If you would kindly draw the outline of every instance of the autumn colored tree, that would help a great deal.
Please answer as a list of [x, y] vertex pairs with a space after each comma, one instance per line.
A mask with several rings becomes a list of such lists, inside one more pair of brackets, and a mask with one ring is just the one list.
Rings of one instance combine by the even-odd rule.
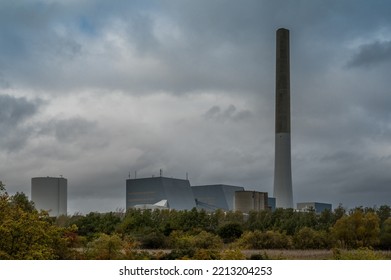
[[348, 248], [373, 247], [379, 243], [380, 226], [379, 228], [379, 219], [377, 215], [373, 212], [369, 212], [365, 213], [362, 209], [357, 208], [349, 215], [345, 215], [340, 218], [335, 224], [332, 229], [333, 234], [339, 242], [341, 247]]
[[33, 208], [25, 195], [19, 193], [14, 197], [8, 195], [3, 184], [0, 185], [0, 259], [57, 259], [66, 255], [66, 243], [62, 238], [62, 230], [50, 223], [48, 218], [48, 214], [44, 212], [39, 212]]
[[87, 256], [89, 259], [104, 260], [111, 260], [122, 259], [123, 255], [121, 251], [123, 249], [124, 243], [120, 237], [116, 234], [110, 235], [104, 233], [100, 233], [98, 237], [89, 243], [88, 246]]
[[293, 246], [298, 249], [327, 249], [331, 248], [333, 243], [332, 240], [328, 234], [324, 231], [318, 231], [311, 228], [306, 227], [302, 227], [293, 237]]

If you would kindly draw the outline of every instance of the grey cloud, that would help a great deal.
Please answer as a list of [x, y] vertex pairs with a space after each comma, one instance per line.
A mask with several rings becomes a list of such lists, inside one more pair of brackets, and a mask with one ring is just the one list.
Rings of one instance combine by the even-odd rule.
[[8, 127], [9, 126], [15, 126], [27, 118], [35, 114], [39, 106], [40, 101], [29, 101], [25, 98], [18, 98], [8, 95], [0, 95], [0, 125]]
[[10, 87], [10, 83], [4, 78], [2, 73], [0, 71], [0, 90], [1, 88], [5, 89]]
[[54, 119], [47, 122], [41, 123], [38, 125], [39, 129], [37, 129], [36, 136], [47, 140], [52, 139], [55, 141], [49, 141], [48, 144], [44, 144], [36, 149], [35, 153], [40, 154], [46, 157], [56, 158], [65, 157], [70, 159], [77, 157], [82, 153], [86, 153], [89, 151], [96, 149], [101, 149], [107, 146], [109, 141], [102, 130], [99, 127], [98, 123], [79, 117], [72, 117], [65, 119]]
[[[301, 56], [299, 60], [301, 65], [313, 64], [314, 57], [332, 55], [325, 47], [318, 48], [323, 42], [334, 48], [339, 39], [346, 34], [342, 28], [329, 28], [333, 16], [342, 21], [341, 25], [349, 27], [351, 17], [345, 17], [346, 13], [351, 13], [352, 2], [331, 1], [327, 6], [321, 1], [261, 1], [257, 0], [235, 1], [173, 1], [125, 1], [114, 4], [103, 1], [88, 1], [81, 3], [23, 1], [18, 5], [10, 3], [3, 4], [3, 12], [0, 16], [0, 33], [4, 39], [0, 45], [0, 59], [6, 81], [13, 84], [65, 93], [78, 87], [121, 90], [130, 93], [143, 93], [161, 90], [180, 94], [184, 92], [197, 92], [205, 90], [225, 90], [228, 94], [239, 90], [246, 93], [258, 93], [260, 88], [271, 87], [273, 60], [274, 30], [283, 24], [294, 31], [296, 50]], [[179, 39], [171, 38], [170, 30], [157, 36], [161, 22], [159, 18], [167, 19], [180, 33]], [[126, 54], [131, 52], [134, 47], [141, 60], [137, 63], [130, 62], [126, 67], [117, 67], [125, 58]], [[119, 35], [125, 44], [117, 46], [114, 39], [106, 40], [111, 34]], [[309, 45], [314, 45], [310, 52], [302, 54], [300, 50]], [[380, 19], [386, 20], [377, 4], [370, 5], [380, 12]], [[98, 43], [103, 43], [98, 52], [90, 48]], [[338, 38], [328, 42], [324, 34]], [[125, 33], [117, 34], [118, 30], [124, 27]], [[316, 73], [313, 65], [311, 73]], [[353, 17], [360, 16], [353, 13]]]
[[363, 45], [360, 46], [358, 52], [352, 56], [350, 60], [347, 64], [348, 67], [371, 67], [378, 64], [390, 62], [391, 60], [391, 41], [377, 41], [372, 43]]
[[40, 100], [30, 101], [25, 98], [19, 98], [8, 95], [0, 95], [0, 144], [3, 149], [10, 152], [18, 150], [25, 145], [28, 138], [33, 132], [32, 128], [24, 125], [24, 121], [32, 117], [37, 113], [38, 109], [42, 102]]
[[214, 106], [209, 109], [204, 115], [205, 118], [223, 122], [228, 121], [241, 121], [245, 120], [250, 119], [253, 115], [250, 110], [240, 110], [239, 112], [235, 106], [231, 104], [227, 108], [223, 110], [218, 106]]

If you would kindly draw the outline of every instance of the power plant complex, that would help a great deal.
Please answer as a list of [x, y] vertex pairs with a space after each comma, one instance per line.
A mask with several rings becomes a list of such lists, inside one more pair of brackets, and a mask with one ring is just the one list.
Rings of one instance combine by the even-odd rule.
[[[126, 179], [126, 209], [132, 208], [145, 209], [165, 209], [188, 210], [195, 208], [211, 211], [218, 209], [226, 211], [240, 211], [244, 213], [268, 209], [283, 208], [293, 208], [293, 198], [291, 164], [291, 127], [290, 104], [290, 53], [289, 30], [280, 27], [276, 34], [276, 72], [275, 95], [275, 152], [273, 197], [269, 196], [267, 192], [262, 192], [243, 189], [245, 187], [220, 184], [211, 185], [191, 186], [189, 179], [178, 179], [162, 177], [162, 171], [159, 177]], [[63, 178], [41, 177], [32, 179], [32, 199], [38, 209], [48, 210], [51, 216], [66, 214], [67, 208], [67, 180]], [[318, 212], [331, 208], [331, 204], [312, 202], [298, 203], [298, 209], [304, 211], [313, 208]]]
[[245, 191], [244, 187], [220, 184], [213, 185], [191, 186], [189, 180], [161, 177], [149, 177], [151, 178], [126, 179], [126, 209], [132, 208], [147, 209], [151, 209], [162, 208], [180, 210], [190, 210], [194, 208], [212, 211], [219, 209], [226, 211], [240, 211], [246, 213], [253, 211], [265, 210], [270, 208], [274, 208], [273, 200], [269, 203], [268, 197], [267, 193], [255, 191]]

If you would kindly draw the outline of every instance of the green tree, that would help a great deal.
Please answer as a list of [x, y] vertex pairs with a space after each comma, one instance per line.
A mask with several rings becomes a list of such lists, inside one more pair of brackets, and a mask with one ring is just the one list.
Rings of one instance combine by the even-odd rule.
[[382, 225], [380, 235], [380, 248], [388, 250], [391, 249], [391, 217], [385, 220]]
[[122, 234], [129, 234], [149, 232], [153, 229], [158, 226], [152, 219], [152, 210], [128, 209], [125, 216], [123, 220], [119, 223], [117, 231]]
[[273, 220], [272, 215], [273, 217], [273, 212], [269, 210], [263, 210], [259, 211], [250, 211], [248, 218], [245, 225], [248, 230], [259, 230], [263, 231], [272, 230], [273, 228]]
[[318, 218], [318, 224], [316, 228], [316, 229], [321, 230], [329, 231], [330, 227], [332, 227], [334, 224], [335, 223], [334, 216], [331, 210], [327, 209], [325, 209], [325, 210], [321, 212]]
[[23, 193], [20, 193], [18, 192], [10, 198], [10, 203], [14, 205], [15, 206], [19, 207], [23, 210], [28, 212], [32, 212], [36, 210], [34, 203], [35, 202], [30, 201], [27, 196]]
[[92, 212], [84, 216], [82, 216], [75, 220], [74, 223], [77, 226], [79, 234], [83, 236], [87, 236], [90, 241], [93, 237], [93, 236], [100, 233], [104, 233], [109, 235], [113, 233], [116, 229], [119, 224], [120, 224], [121, 220], [119, 216], [112, 212], [108, 213], [100, 213]]
[[224, 243], [228, 243], [232, 242], [238, 238], [243, 234], [243, 229], [242, 225], [236, 222], [232, 222], [221, 226], [221, 227], [218, 228], [217, 233], [220, 237], [221, 238], [223, 239]]
[[376, 212], [380, 220], [380, 224], [382, 225], [387, 219], [391, 217], [391, 207], [387, 205], [383, 205], [378, 208]]
[[139, 237], [138, 239], [141, 244], [141, 247], [145, 249], [161, 249], [166, 248], [167, 244], [167, 240], [168, 238], [162, 233], [158, 231], [152, 231]]

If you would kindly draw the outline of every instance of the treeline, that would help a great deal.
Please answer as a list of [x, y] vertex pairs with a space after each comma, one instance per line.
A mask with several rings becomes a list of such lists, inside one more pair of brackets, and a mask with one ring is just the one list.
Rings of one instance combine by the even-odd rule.
[[[278, 209], [274, 211], [266, 211], [252, 212], [246, 215], [239, 212], [225, 212], [218, 210], [212, 213], [194, 209], [187, 211], [165, 210], [144, 210], [130, 209], [126, 212], [94, 213], [83, 215], [62, 216], [57, 218], [50, 218], [46, 212], [38, 212], [24, 194], [8, 195], [0, 184], [0, 259], [247, 259], [242, 250], [287, 249], [336, 249], [349, 249], [368, 248], [376, 250], [391, 250], [391, 208], [385, 205], [378, 208], [357, 208], [347, 211], [341, 206], [332, 211], [327, 211], [317, 214], [313, 211], [305, 212], [297, 212], [291, 209]], [[265, 254], [252, 255], [252, 258], [268, 258]], [[146, 249], [155, 249], [154, 253]]]

